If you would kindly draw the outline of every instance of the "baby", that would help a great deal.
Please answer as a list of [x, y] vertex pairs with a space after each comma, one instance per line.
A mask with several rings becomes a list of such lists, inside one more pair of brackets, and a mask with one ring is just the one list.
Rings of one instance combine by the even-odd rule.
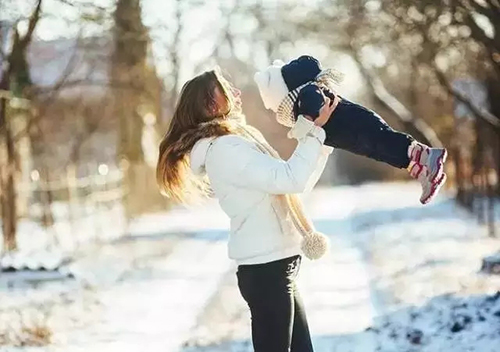
[[443, 170], [448, 151], [443, 148], [432, 148], [415, 140], [412, 136], [392, 129], [378, 114], [371, 110], [337, 95], [332, 88], [340, 79], [339, 75], [332, 70], [323, 70], [318, 60], [310, 56], [302, 56], [287, 63], [277, 60], [264, 71], [256, 73], [254, 78], [258, 86], [260, 94], [266, 108], [275, 112], [278, 122], [288, 127], [292, 127], [300, 114], [316, 119], [319, 115], [319, 111], [325, 103], [325, 96], [329, 97], [334, 104], [338, 104], [329, 119], [323, 127], [326, 133], [325, 144], [384, 162], [398, 168], [407, 169], [410, 175], [419, 181], [422, 187], [420, 202], [425, 205], [432, 200], [446, 180], [446, 175]]

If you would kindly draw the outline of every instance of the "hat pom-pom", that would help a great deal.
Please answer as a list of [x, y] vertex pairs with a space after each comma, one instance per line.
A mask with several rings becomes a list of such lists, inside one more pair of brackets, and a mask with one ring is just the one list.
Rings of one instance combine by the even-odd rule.
[[320, 258], [328, 251], [329, 245], [329, 241], [327, 237], [323, 234], [318, 232], [313, 232], [304, 237], [302, 243], [301, 247], [304, 254], [308, 259], [315, 260]]
[[273, 65], [276, 66], [281, 67], [285, 65], [285, 62], [279, 59], [277, 59], [273, 61]]

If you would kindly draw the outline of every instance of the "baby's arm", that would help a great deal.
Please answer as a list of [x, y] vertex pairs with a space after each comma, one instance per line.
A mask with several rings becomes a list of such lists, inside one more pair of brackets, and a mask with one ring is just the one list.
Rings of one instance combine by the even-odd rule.
[[303, 115], [310, 116], [314, 121], [319, 115], [319, 110], [323, 107], [325, 103], [324, 96], [320, 88], [316, 84], [312, 84], [305, 87], [300, 91], [298, 96], [297, 103], [296, 117], [299, 115]]
[[320, 109], [324, 106], [325, 102], [325, 96], [329, 98], [333, 102], [337, 96], [329, 89], [320, 87], [314, 84], [312, 84], [303, 88], [299, 93], [297, 101], [297, 108], [295, 114], [296, 119], [300, 114], [310, 116], [314, 121], [319, 115]]

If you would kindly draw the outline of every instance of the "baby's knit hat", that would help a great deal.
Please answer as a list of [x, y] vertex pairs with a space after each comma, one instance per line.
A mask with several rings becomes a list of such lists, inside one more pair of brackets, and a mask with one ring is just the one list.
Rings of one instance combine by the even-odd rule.
[[333, 75], [334, 70], [323, 70], [319, 61], [312, 56], [304, 55], [298, 58], [293, 60], [286, 64], [279, 60], [274, 61], [273, 64], [264, 70], [255, 74], [254, 79], [257, 85], [262, 99], [266, 108], [271, 110], [276, 113], [277, 121], [282, 124], [288, 127], [292, 127], [295, 122], [293, 110], [300, 91], [308, 85], [316, 81], [320, 77], [327, 77], [333, 81], [338, 81], [337, 76]]
[[319, 61], [310, 56], [302, 56], [293, 60], [286, 64], [280, 60], [275, 60], [271, 66], [267, 67], [264, 71], [258, 72], [254, 75], [254, 79], [257, 84], [260, 94], [266, 108], [276, 112], [280, 104], [289, 92], [310, 81], [314, 80], [321, 71], [321, 67]]
[[254, 78], [259, 90], [263, 103], [266, 108], [276, 112], [279, 105], [289, 92], [288, 88], [283, 78], [281, 69], [286, 64], [280, 60], [275, 60], [272, 65], [268, 67], [263, 71], [255, 73]]
[[298, 58], [291, 61], [289, 63], [282, 66], [281, 71], [283, 79], [288, 88], [289, 91], [292, 91], [296, 89], [300, 86], [312, 81], [322, 72], [321, 64], [318, 60], [311, 56], [303, 55]]

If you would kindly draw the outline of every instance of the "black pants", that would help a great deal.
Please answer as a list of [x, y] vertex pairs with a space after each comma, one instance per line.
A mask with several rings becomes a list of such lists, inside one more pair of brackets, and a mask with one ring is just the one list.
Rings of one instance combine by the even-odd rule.
[[313, 352], [311, 339], [304, 309], [295, 284], [301, 260], [300, 255], [264, 264], [250, 265], [240, 265], [237, 272], [238, 284], [241, 293], [250, 308], [252, 321], [252, 339], [255, 352]]
[[324, 127], [326, 134], [325, 144], [334, 147], [346, 150], [350, 152], [384, 162], [398, 168], [407, 168], [410, 162], [407, 152], [409, 146], [414, 139], [409, 135], [394, 130], [377, 114], [373, 111], [362, 106], [342, 98], [342, 100], [334, 111], [331, 117]]

